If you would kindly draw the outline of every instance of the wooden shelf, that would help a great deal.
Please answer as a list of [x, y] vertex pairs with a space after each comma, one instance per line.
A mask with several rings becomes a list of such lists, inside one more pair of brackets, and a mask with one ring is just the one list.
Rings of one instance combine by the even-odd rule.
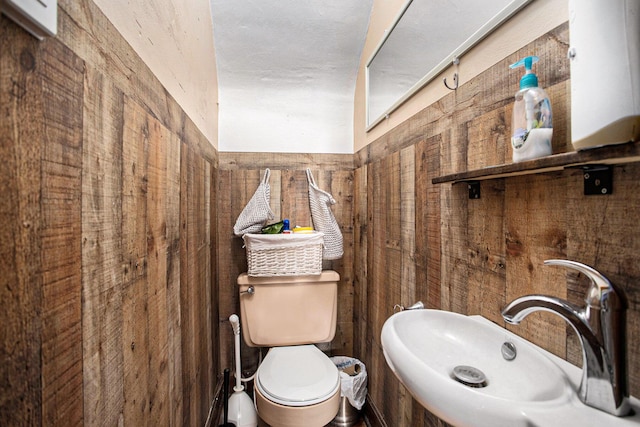
[[631, 163], [640, 161], [640, 142], [631, 142], [623, 144], [613, 145], [585, 150], [563, 153], [523, 162], [498, 165], [440, 176], [432, 179], [432, 184], [466, 182], [492, 179], [562, 170], [566, 168], [600, 164], [609, 165]]

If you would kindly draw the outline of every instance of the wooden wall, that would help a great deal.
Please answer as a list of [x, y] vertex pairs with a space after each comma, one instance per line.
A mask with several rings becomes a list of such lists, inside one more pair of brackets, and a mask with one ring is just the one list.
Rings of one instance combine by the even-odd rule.
[[[631, 393], [640, 395], [640, 272], [636, 255], [639, 251], [640, 165], [615, 166], [613, 195], [583, 197], [580, 171], [566, 171], [482, 182], [482, 199], [469, 201], [465, 185], [431, 184], [433, 176], [510, 161], [509, 134], [512, 100], [519, 77], [506, 66], [528, 53], [542, 56], [537, 70], [542, 86], [548, 89], [554, 108], [554, 152], [569, 151], [569, 72], [565, 54], [569, 37], [566, 24], [516, 52], [353, 156], [216, 152], [92, 2], [60, 1], [59, 36], [39, 43], [4, 17], [0, 17], [0, 186], [3, 201], [0, 213], [0, 300], [3, 304], [0, 344], [0, 425], [204, 425], [220, 369], [232, 366], [233, 339], [227, 318], [239, 310], [235, 279], [247, 266], [241, 240], [232, 234], [233, 223], [257, 187], [264, 168], [271, 168], [271, 205], [277, 216], [304, 226], [310, 222], [305, 169], [310, 166], [320, 187], [332, 193], [338, 202], [333, 208], [345, 238], [345, 258], [323, 265], [341, 274], [337, 338], [325, 348], [331, 354], [353, 355], [364, 361], [369, 371], [369, 406], [389, 426], [435, 426], [445, 424], [415, 403], [386, 366], [380, 344], [380, 329], [396, 303], [409, 304], [421, 299], [430, 307], [484, 316], [503, 326], [499, 311], [511, 298], [539, 291], [580, 303], [586, 286], [579, 276], [541, 265], [546, 258], [568, 258], [592, 265], [624, 287], [630, 300], [628, 342]], [[539, 313], [511, 330], [579, 365], [580, 349], [571, 329], [549, 313]], [[251, 372], [257, 360], [255, 350], [243, 347], [244, 368]]]
[[[308, 226], [312, 224], [309, 206], [306, 168], [311, 168], [318, 187], [332, 194], [337, 203], [331, 207], [343, 234], [345, 252], [343, 258], [333, 261], [323, 261], [323, 268], [337, 271], [340, 275], [337, 328], [335, 339], [322, 349], [333, 355], [353, 355], [354, 261], [354, 219], [353, 208], [354, 180], [352, 155], [328, 154], [233, 153], [222, 152], [219, 161], [218, 216], [218, 238], [220, 250], [217, 261], [218, 266], [219, 296], [220, 369], [233, 368], [233, 335], [228, 319], [231, 314], [239, 313], [239, 301], [236, 280], [239, 274], [247, 271], [246, 255], [242, 239], [234, 235], [233, 227], [238, 216], [254, 193], [264, 173], [264, 168], [270, 168], [270, 205], [276, 217], [273, 222], [289, 217], [292, 225]], [[246, 347], [242, 341], [243, 370], [251, 374], [256, 368], [258, 359], [257, 350]]]
[[2, 303], [0, 349], [0, 426], [63, 425], [204, 426], [209, 412], [218, 373], [218, 335], [212, 319], [217, 317], [217, 292], [214, 284], [215, 262], [211, 262], [216, 240], [215, 218], [217, 182], [217, 153], [95, 5], [91, 2], [59, 1], [59, 36], [39, 42], [2, 15], [0, 19], [0, 193], [2, 200], [0, 212], [0, 299]]
[[[232, 365], [232, 338], [227, 318], [239, 310], [235, 279], [247, 267], [241, 240], [233, 236], [232, 228], [236, 218], [257, 187], [264, 168], [271, 168], [272, 205], [277, 217], [288, 217], [301, 224], [309, 218], [304, 169], [311, 166], [319, 183], [339, 200], [334, 210], [345, 234], [345, 259], [326, 267], [337, 269], [342, 276], [338, 335], [327, 352], [351, 355], [365, 361], [369, 375], [368, 414], [373, 425], [404, 426], [443, 426], [443, 422], [416, 403], [387, 367], [379, 340], [382, 326], [397, 303], [407, 305], [422, 299], [428, 307], [484, 316], [504, 327], [500, 310], [515, 297], [531, 293], [549, 293], [581, 305], [587, 287], [582, 277], [560, 269], [542, 266], [543, 259], [564, 258], [590, 264], [624, 287], [630, 300], [628, 342], [631, 394], [640, 395], [640, 272], [637, 261], [640, 239], [636, 220], [640, 214], [640, 166], [633, 164], [614, 167], [615, 192], [608, 196], [583, 196], [581, 171], [575, 170], [485, 181], [481, 185], [482, 199], [469, 200], [465, 184], [431, 184], [433, 177], [460, 171], [511, 162], [510, 127], [513, 99], [520, 75], [509, 70], [507, 65], [531, 53], [542, 57], [536, 68], [541, 84], [551, 96], [554, 112], [554, 153], [570, 151], [570, 68], [565, 54], [568, 46], [568, 27], [566, 23], [519, 50], [357, 153], [352, 160], [345, 156], [253, 153], [221, 153], [218, 198], [220, 368]], [[571, 328], [550, 313], [537, 313], [509, 329], [580, 366], [580, 347]], [[256, 351], [243, 347], [243, 366], [248, 373], [255, 369]]]
[[[582, 277], [556, 267], [544, 267], [542, 261], [551, 258], [571, 259], [594, 266], [625, 289], [630, 303], [627, 339], [631, 393], [640, 396], [640, 270], [637, 255], [640, 251], [640, 230], [636, 221], [640, 214], [640, 166], [636, 163], [614, 167], [614, 193], [607, 196], [583, 196], [582, 171], [574, 170], [481, 181], [481, 200], [469, 200], [466, 184], [431, 184], [432, 177], [511, 161], [509, 133], [513, 99], [520, 75], [509, 70], [507, 65], [526, 55], [536, 54], [542, 58], [536, 66], [540, 82], [551, 97], [554, 113], [554, 153], [570, 151], [570, 81], [566, 52], [568, 44], [568, 25], [562, 25], [494, 66], [356, 154], [355, 185], [355, 307], [354, 354], [366, 363], [369, 374], [369, 403], [387, 426], [439, 426], [445, 424], [413, 401], [385, 364], [380, 342], [381, 327], [396, 303], [409, 304], [421, 299], [427, 306], [467, 314], [480, 314], [505, 327], [499, 311], [510, 301], [521, 295], [544, 292], [582, 305], [587, 286]], [[520, 325], [509, 329], [579, 366], [581, 362], [580, 346], [572, 329], [551, 313], [534, 313]]]

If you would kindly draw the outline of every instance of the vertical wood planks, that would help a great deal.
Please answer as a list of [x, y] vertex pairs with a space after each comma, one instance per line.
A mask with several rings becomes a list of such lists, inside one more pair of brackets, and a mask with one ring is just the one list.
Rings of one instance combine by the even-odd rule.
[[[234, 337], [228, 319], [231, 314], [240, 314], [239, 309], [238, 289], [236, 284], [238, 275], [247, 271], [246, 257], [242, 239], [234, 235], [233, 228], [237, 218], [255, 192], [264, 174], [264, 170], [249, 170], [247, 171], [220, 171], [219, 178], [218, 192], [220, 199], [218, 203], [219, 210], [218, 219], [218, 238], [219, 244], [228, 249], [219, 251], [217, 255], [219, 268], [217, 279], [219, 286], [219, 317], [218, 321], [220, 342], [219, 341], [220, 369], [233, 367]], [[241, 347], [242, 366], [246, 369], [257, 369], [257, 353], [248, 349], [241, 339]], [[274, 193], [275, 172], [271, 171], [270, 185], [272, 190], [270, 204], [272, 208], [279, 205]]]
[[[232, 289], [235, 289], [232, 267], [231, 263], [228, 259], [231, 255], [225, 256], [225, 251], [219, 250], [215, 254], [218, 267], [217, 274], [217, 296], [219, 301], [227, 301], [227, 304], [218, 304], [218, 309], [217, 328], [218, 334], [219, 362], [218, 370], [222, 371], [231, 365], [226, 365], [226, 361], [231, 359], [233, 353], [229, 349], [230, 326], [224, 322], [229, 316], [228, 312], [235, 309], [235, 302], [233, 295]], [[233, 215], [231, 206], [234, 199], [232, 195], [229, 201], [221, 202], [221, 200], [217, 200], [217, 241], [219, 246], [227, 246], [229, 253], [233, 251], [232, 240], [233, 242], [233, 226], [235, 222]], [[231, 171], [220, 170], [218, 176], [218, 194], [222, 194], [224, 188], [231, 190]]]
[[481, 115], [468, 122], [467, 137], [468, 141], [467, 148], [468, 152], [467, 157], [467, 168], [470, 170], [495, 165], [503, 164], [511, 160], [512, 156], [511, 139], [510, 129], [511, 111], [507, 107], [497, 109]]
[[441, 301], [441, 283], [440, 276], [441, 272], [440, 229], [440, 194], [441, 186], [433, 185], [430, 180], [439, 173], [441, 137], [437, 136], [416, 143], [415, 158], [415, 197], [416, 223], [415, 232], [416, 258], [416, 286], [417, 298], [422, 300], [428, 308], [440, 307]]
[[362, 355], [366, 354], [366, 326], [368, 323], [368, 313], [366, 303], [368, 299], [367, 282], [368, 282], [367, 269], [367, 254], [368, 246], [367, 241], [368, 233], [367, 172], [367, 165], [355, 169], [354, 174], [354, 243], [353, 247], [354, 269], [354, 324], [353, 349], [355, 355]]
[[[215, 336], [211, 315], [218, 296], [212, 294], [211, 245], [214, 177], [217, 173], [217, 154], [94, 4], [62, 4], [59, 9], [59, 37], [38, 42], [4, 16], [0, 18], [0, 157], [6, 166], [0, 169], [0, 193], [4, 201], [0, 210], [0, 251], [3, 274], [0, 285], [0, 299], [7, 308], [0, 319], [6, 327], [0, 345], [3, 363], [0, 396], [0, 425], [166, 425], [205, 425], [218, 370], [211, 338]], [[186, 270], [193, 271], [183, 292], [181, 280]], [[184, 143], [190, 156], [182, 163], [181, 147]], [[188, 222], [183, 229], [180, 216], [182, 207]], [[185, 361], [185, 345], [194, 350]]]
[[[575, 171], [567, 175], [567, 204], [566, 209], [567, 245], [566, 250], [567, 258], [581, 262], [594, 267], [625, 292], [629, 306], [627, 313], [627, 357], [630, 390], [632, 395], [640, 393], [640, 308], [640, 266], [638, 259], [640, 244], [638, 220], [640, 212], [640, 164], [633, 164], [613, 167], [614, 192], [607, 196], [582, 196], [583, 175], [582, 171]], [[560, 269], [560, 284], [567, 282], [567, 299], [575, 304], [582, 305], [587, 291], [587, 282], [584, 278], [564, 269]], [[582, 364], [581, 348], [572, 329], [567, 336], [567, 347], [568, 359], [575, 364]]]
[[[565, 208], [566, 182], [559, 174], [551, 173], [527, 178], [523, 177], [507, 180], [505, 185], [504, 222], [506, 245], [506, 303], [525, 294], [548, 294], [566, 299], [565, 271], [560, 268], [543, 266], [543, 260], [553, 258], [566, 258], [566, 231]], [[563, 357], [566, 353], [565, 332], [567, 323], [559, 317], [549, 313], [534, 313], [518, 326], [508, 326], [531, 341]]]
[[399, 227], [401, 234], [401, 240], [400, 245], [402, 261], [401, 263], [402, 267], [400, 283], [401, 291], [401, 300], [403, 304], [408, 305], [413, 304], [416, 300], [416, 266], [415, 255], [416, 223], [415, 196], [416, 192], [415, 177], [416, 170], [415, 165], [415, 146], [411, 146], [400, 150], [400, 215], [401, 215]]
[[42, 279], [40, 275], [41, 253], [41, 243], [39, 237], [41, 230], [40, 202], [42, 142], [44, 135], [41, 83], [37, 70], [42, 60], [35, 40], [22, 36], [19, 28], [2, 17], [0, 24], [0, 152], [3, 164], [0, 168], [0, 188], [3, 200], [0, 204], [0, 267], [3, 273], [0, 277], [0, 297], [3, 307], [0, 319], [3, 325], [3, 333], [0, 337], [0, 354], [2, 362], [0, 375], [3, 380], [0, 386], [0, 425], [37, 425], [42, 423], [42, 392], [40, 351], [41, 347], [42, 319], [39, 314], [43, 311]]
[[[132, 150], [144, 157], [140, 159], [126, 158], [125, 164], [130, 165], [133, 173], [133, 165], [145, 162], [147, 166], [140, 171], [143, 175], [127, 175], [134, 183], [133, 187], [146, 185], [146, 206], [131, 203], [138, 208], [145, 208], [146, 212], [127, 212], [131, 217], [146, 218], [144, 234], [135, 239], [140, 245], [144, 242], [144, 247], [136, 248], [145, 253], [146, 271], [146, 280], [134, 280], [130, 289], [131, 299], [127, 300], [137, 322], [131, 322], [135, 331], [128, 330], [133, 336], [125, 336], [124, 352], [131, 356], [131, 366], [139, 367], [134, 374], [126, 377], [133, 381], [124, 389], [127, 402], [137, 402], [127, 414], [133, 418], [151, 424], [167, 422], [175, 413], [169, 413], [172, 406], [177, 408], [175, 390], [170, 390], [170, 383], [175, 384], [176, 380], [168, 376], [170, 372], [176, 373], [175, 361], [169, 359], [168, 348], [173, 348], [177, 353], [174, 357], [180, 362], [181, 356], [175, 334], [176, 330], [168, 314], [179, 316], [178, 296], [179, 288], [179, 275], [172, 270], [179, 268], [174, 249], [178, 243], [179, 219], [179, 140], [156, 120], [149, 116], [135, 104], [127, 102], [125, 106], [127, 121], [124, 144], [131, 147], [139, 146], [141, 150]], [[139, 387], [140, 394], [127, 393]], [[136, 350], [136, 343], [142, 344]], [[141, 378], [136, 375], [146, 378], [146, 383]]]
[[85, 77], [84, 115], [87, 119], [84, 128], [82, 219], [82, 299], [84, 406], [84, 422], [88, 424], [118, 423], [122, 412], [123, 398], [122, 309], [122, 195], [122, 150], [121, 139], [123, 124], [123, 95], [98, 73], [88, 67]]
[[[198, 329], [196, 324], [197, 318], [197, 306], [189, 305], [195, 299], [197, 290], [197, 277], [195, 251], [197, 247], [190, 222], [194, 218], [192, 194], [195, 176], [195, 167], [192, 163], [195, 157], [191, 149], [184, 142], [181, 146], [181, 191], [180, 212], [181, 230], [187, 237], [181, 239], [181, 305], [183, 309], [181, 322], [184, 328], [182, 333], [183, 369], [182, 375], [184, 384], [188, 386], [183, 389], [182, 398], [183, 403], [182, 426], [194, 426], [196, 415], [199, 409], [198, 388], [196, 375], [197, 369], [197, 335]], [[187, 257], [187, 252], [193, 256]]]
[[145, 425], [145, 419], [150, 413], [150, 397], [148, 391], [149, 383], [151, 379], [149, 369], [150, 336], [148, 317], [149, 304], [147, 242], [147, 234], [149, 181], [148, 170], [149, 148], [152, 136], [145, 112], [130, 99], [126, 97], [124, 109], [125, 120], [123, 134], [122, 185], [123, 189], [122, 214], [123, 229], [128, 231], [122, 235], [124, 273], [123, 312], [122, 350], [124, 357], [124, 423]]
[[[280, 218], [276, 217], [275, 221], [289, 218], [293, 225], [309, 226], [312, 225], [308, 199], [308, 191], [307, 176], [305, 170], [281, 170], [282, 182], [282, 187], [280, 191]], [[316, 182], [320, 188], [323, 188], [322, 177], [317, 170], [311, 169]], [[272, 198], [272, 205], [277, 205], [274, 200]]]
[[331, 269], [340, 273], [340, 280], [338, 288], [339, 305], [338, 310], [338, 333], [341, 338], [338, 343], [335, 339], [332, 345], [332, 351], [336, 354], [349, 355], [353, 356], [354, 324], [354, 275], [353, 270], [354, 258], [354, 175], [352, 170], [331, 171], [330, 181], [325, 188], [332, 194], [337, 203], [331, 207], [342, 232], [344, 253], [342, 258], [331, 262]]
[[481, 183], [481, 198], [477, 200], [468, 200], [468, 253], [469, 273], [468, 280], [473, 286], [466, 285], [468, 297], [466, 310], [467, 314], [480, 314], [498, 324], [502, 323], [501, 309], [505, 306], [506, 268], [503, 224], [505, 220], [504, 215], [504, 180], [494, 180]]
[[213, 359], [210, 328], [212, 324], [210, 303], [211, 297], [211, 265], [209, 261], [210, 250], [208, 216], [210, 209], [210, 197], [211, 168], [209, 163], [197, 157], [193, 149], [183, 143], [181, 150], [182, 165], [181, 170], [181, 214], [181, 229], [184, 234], [181, 240], [181, 288], [183, 367], [183, 425], [198, 425], [199, 420], [206, 419], [213, 393], [214, 370], [211, 364]]
[[81, 258], [82, 207], [83, 121], [83, 115], [84, 63], [67, 48], [59, 44], [53, 44], [43, 54], [39, 72], [42, 77], [44, 136], [43, 155], [41, 165], [42, 181], [41, 194], [42, 228], [41, 235], [42, 249], [43, 331], [42, 338], [43, 422], [51, 425], [81, 423], [83, 418], [82, 393], [82, 380], [81, 267], [77, 260]]
[[[282, 170], [270, 170], [270, 195], [271, 200], [270, 207], [275, 218], [268, 223], [274, 222], [280, 219], [284, 219], [281, 209], [283, 202], [283, 198], [281, 193], [283, 189], [282, 182]], [[292, 227], [306, 223], [307, 219], [303, 218], [299, 218], [295, 217], [290, 225]], [[260, 173], [260, 180], [264, 176], [265, 170], [261, 168]], [[306, 224], [310, 226], [310, 223]]]
[[[317, 185], [322, 190], [329, 192], [337, 203], [330, 207], [342, 232], [344, 253], [341, 259], [323, 262], [323, 268], [337, 271], [340, 275], [340, 281], [338, 287], [338, 314], [336, 336], [331, 344], [331, 350], [334, 354], [343, 355], [351, 355], [353, 351], [353, 284], [352, 269], [344, 266], [353, 266], [353, 172], [349, 170], [344, 171], [336, 170], [315, 170], [311, 168]], [[303, 217], [311, 224], [311, 214], [309, 205], [307, 177], [305, 173], [303, 183], [297, 191], [303, 191], [302, 195], [296, 197], [297, 211], [304, 212]]]
[[211, 201], [209, 198], [211, 194], [210, 190], [212, 167], [210, 163], [202, 157], [198, 156], [199, 173], [197, 182], [199, 186], [198, 191], [200, 197], [197, 209], [199, 214], [197, 220], [199, 241], [198, 250], [198, 265], [199, 273], [198, 280], [199, 292], [196, 300], [200, 307], [197, 324], [200, 329], [198, 364], [198, 374], [201, 409], [197, 416], [197, 423], [207, 419], [210, 407], [213, 402], [213, 395], [216, 382], [216, 371], [212, 366], [214, 346], [211, 341], [212, 313], [211, 301], [212, 295], [212, 276], [210, 255], [211, 245], [210, 237], [211, 223], [211, 218], [209, 217]]
[[467, 304], [468, 269], [467, 260], [467, 250], [465, 246], [467, 239], [467, 186], [462, 183], [441, 188], [440, 201], [442, 222], [441, 227], [441, 309], [459, 312], [464, 312]]
[[379, 161], [369, 165], [368, 170], [369, 175], [367, 180], [371, 185], [370, 195], [368, 199], [370, 214], [368, 244], [369, 261], [368, 270], [368, 289], [369, 297], [367, 301], [368, 305], [367, 309], [370, 314], [369, 322], [367, 326], [369, 338], [379, 345], [380, 341], [378, 334], [386, 316], [389, 301], [387, 297], [388, 281], [386, 277], [387, 265], [386, 252], [388, 227], [386, 223], [386, 202], [384, 190], [385, 186], [383, 161]]
[[182, 391], [185, 384], [181, 375], [183, 354], [182, 347], [182, 331], [181, 282], [180, 242], [181, 238], [180, 208], [181, 188], [180, 174], [181, 162], [181, 141], [177, 136], [170, 134], [166, 143], [166, 172], [163, 191], [165, 200], [166, 223], [166, 294], [167, 316], [167, 340], [168, 400], [168, 418], [166, 422], [171, 426], [181, 426], [183, 407]]
[[399, 413], [396, 399], [384, 399], [385, 394], [395, 395], [398, 388], [398, 381], [392, 381], [388, 374], [389, 370], [383, 358], [379, 332], [387, 316], [391, 313], [394, 297], [389, 295], [392, 291], [397, 293], [395, 300], [400, 297], [398, 283], [393, 283], [393, 279], [387, 277], [387, 271], [391, 266], [387, 256], [395, 250], [393, 244], [398, 241], [393, 239], [394, 235], [399, 237], [398, 231], [389, 229], [394, 225], [387, 222], [395, 216], [386, 208], [389, 202], [387, 192], [389, 188], [395, 188], [393, 183], [387, 183], [393, 173], [389, 170], [393, 160], [384, 159], [369, 164], [367, 168], [368, 197], [367, 201], [369, 213], [367, 242], [369, 255], [367, 269], [367, 309], [369, 317], [366, 327], [367, 333], [367, 341], [364, 347], [368, 351], [362, 355], [369, 372], [384, 372], [388, 375], [372, 376], [369, 381], [369, 389], [370, 397], [380, 404], [386, 414], [395, 414]]
[[[407, 306], [417, 301], [416, 288], [416, 263], [415, 259], [416, 249], [416, 212], [415, 208], [416, 192], [416, 170], [415, 157], [416, 147], [413, 145], [402, 149], [399, 153], [400, 157], [399, 171], [400, 197], [400, 220], [399, 229], [401, 234], [400, 247], [401, 258], [400, 297], [401, 302]], [[413, 399], [410, 394], [403, 386], [399, 384], [398, 388], [399, 402], [399, 425], [413, 425], [412, 404]]]
[[124, 295], [124, 326], [123, 350], [125, 357], [125, 423], [181, 425], [182, 419], [182, 346], [180, 292], [180, 140], [154, 118], [127, 98], [126, 111], [124, 174], [125, 188], [125, 226], [130, 226], [138, 233], [127, 238], [125, 246], [125, 275], [128, 279]]
[[[156, 120], [147, 120], [149, 137], [147, 222], [146, 238], [147, 244], [148, 280], [148, 299], [147, 306], [149, 341], [148, 363], [150, 376], [147, 393], [150, 406], [150, 412], [147, 417], [147, 422], [152, 425], [162, 423], [169, 419], [169, 405], [167, 401], [169, 395], [168, 374], [167, 297], [167, 259], [168, 245], [166, 235], [168, 222], [179, 219], [179, 209], [169, 213], [166, 208], [167, 164], [167, 146], [170, 141], [170, 134]], [[174, 214], [175, 218], [170, 217]]]
[[[219, 300], [219, 283], [218, 279], [219, 269], [218, 258], [217, 254], [220, 249], [218, 235], [218, 215], [219, 209], [218, 202], [218, 183], [219, 185], [217, 158], [211, 166], [211, 170], [209, 188], [209, 211], [208, 220], [210, 225], [209, 236], [209, 256], [211, 272], [210, 282], [211, 284], [210, 304], [211, 308], [210, 319], [211, 348], [212, 352], [211, 368], [214, 381], [218, 381], [214, 390], [214, 397], [218, 396], [217, 391], [221, 388], [220, 373], [224, 371], [220, 367], [220, 334], [218, 318], [220, 313]], [[176, 403], [181, 403], [181, 399], [176, 394]], [[179, 306], [179, 292], [177, 295], [178, 308]], [[179, 324], [176, 324], [176, 330], [179, 331]], [[216, 410], [207, 415], [214, 414], [215, 417]], [[172, 411], [173, 414], [179, 414], [178, 411]], [[178, 177], [179, 175], [179, 159], [178, 161]], [[177, 260], [179, 264], [179, 252]], [[220, 409], [218, 404], [217, 412]], [[177, 202], [179, 206], [179, 196]], [[179, 239], [177, 243], [179, 247]]]

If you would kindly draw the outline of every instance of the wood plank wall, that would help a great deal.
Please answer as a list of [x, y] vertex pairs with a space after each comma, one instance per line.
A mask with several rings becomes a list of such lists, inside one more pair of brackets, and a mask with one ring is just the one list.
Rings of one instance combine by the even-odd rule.
[[59, 36], [39, 42], [2, 15], [0, 19], [0, 187], [2, 200], [0, 212], [0, 299], [2, 303], [0, 349], [0, 426], [62, 425], [205, 426], [218, 374], [217, 300], [215, 263], [211, 262], [217, 234], [215, 226], [218, 158], [215, 150], [93, 3], [61, 0], [59, 4]]
[[[369, 404], [381, 423], [391, 426], [437, 426], [446, 425], [415, 402], [387, 368], [380, 345], [380, 329], [396, 303], [409, 304], [422, 299], [427, 306], [469, 314], [481, 314], [503, 326], [498, 310], [513, 298], [526, 293], [543, 292], [581, 303], [586, 285], [580, 276], [540, 265], [548, 257], [568, 258], [593, 265], [625, 288], [630, 301], [628, 343], [631, 393], [640, 395], [640, 269], [639, 265], [640, 165], [615, 166], [615, 193], [604, 197], [583, 197], [581, 173], [568, 171], [482, 182], [482, 199], [468, 200], [465, 185], [431, 185], [434, 176], [508, 161], [512, 99], [519, 77], [506, 66], [529, 53], [541, 56], [537, 75], [551, 96], [554, 109], [554, 152], [569, 151], [569, 73], [565, 55], [569, 33], [565, 24], [521, 49], [354, 155], [217, 153], [92, 2], [60, 1], [59, 37], [38, 43], [2, 15], [0, 19], [0, 155], [5, 166], [1, 168], [0, 255], [3, 335], [0, 340], [0, 425], [204, 425], [219, 371], [233, 365], [233, 342], [227, 316], [239, 310], [235, 279], [247, 266], [243, 247], [231, 230], [236, 218], [255, 190], [266, 167], [271, 168], [271, 205], [278, 218], [290, 217], [296, 225], [309, 222], [305, 169], [310, 166], [320, 187], [332, 193], [338, 202], [333, 209], [345, 237], [345, 257], [323, 266], [341, 273], [337, 338], [325, 348], [329, 353], [352, 355], [364, 361], [369, 371]], [[580, 349], [572, 331], [550, 314], [541, 313], [510, 329], [579, 365]], [[256, 351], [243, 346], [243, 367], [250, 372], [257, 362]]]
[[[237, 218], [257, 188], [266, 168], [270, 168], [270, 206], [277, 220], [289, 218], [292, 225], [311, 226], [306, 168], [310, 168], [319, 187], [332, 194], [337, 203], [331, 207], [343, 234], [345, 255], [339, 260], [323, 262], [323, 269], [335, 270], [340, 274], [337, 328], [335, 339], [321, 348], [331, 355], [352, 355], [354, 315], [354, 276], [353, 272], [354, 258], [354, 179], [352, 155], [328, 154], [236, 153], [222, 152], [219, 156], [218, 218], [217, 224], [219, 247], [217, 263], [219, 287], [220, 368], [233, 368], [233, 336], [228, 319], [231, 314], [240, 312], [236, 280], [239, 274], [247, 271], [246, 255], [242, 239], [234, 235], [233, 227]], [[250, 374], [257, 368], [258, 356], [257, 349], [248, 348], [242, 340], [242, 369]]]
[[[499, 311], [511, 300], [525, 294], [545, 292], [582, 305], [587, 286], [582, 277], [558, 268], [544, 267], [541, 261], [551, 258], [571, 259], [594, 266], [624, 288], [630, 301], [627, 340], [631, 394], [640, 395], [640, 250], [640, 230], [636, 219], [640, 216], [640, 165], [633, 164], [614, 167], [614, 193], [608, 196], [583, 196], [582, 171], [572, 170], [481, 182], [481, 200], [469, 200], [465, 184], [430, 184], [435, 176], [511, 161], [509, 134], [513, 96], [518, 86], [519, 74], [509, 70], [507, 65], [529, 54], [541, 56], [536, 72], [551, 98], [554, 111], [554, 153], [570, 150], [570, 94], [569, 65], [567, 60], [568, 30], [566, 23], [519, 50], [355, 154], [355, 264], [354, 268], [355, 298], [354, 354], [366, 363], [369, 376], [369, 402], [387, 426], [440, 426], [446, 424], [414, 402], [386, 366], [380, 343], [380, 329], [396, 303], [409, 304], [421, 299], [427, 306], [468, 314], [480, 314], [504, 327]], [[537, 313], [509, 329], [580, 366], [581, 362], [580, 346], [572, 329], [551, 313]]]

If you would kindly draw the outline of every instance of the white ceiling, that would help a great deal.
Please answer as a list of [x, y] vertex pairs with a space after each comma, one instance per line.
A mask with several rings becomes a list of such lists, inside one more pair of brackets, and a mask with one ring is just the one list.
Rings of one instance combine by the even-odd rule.
[[218, 80], [219, 118], [219, 151], [334, 153], [353, 153], [353, 110], [356, 78], [369, 22], [373, 0], [211, 0]]

